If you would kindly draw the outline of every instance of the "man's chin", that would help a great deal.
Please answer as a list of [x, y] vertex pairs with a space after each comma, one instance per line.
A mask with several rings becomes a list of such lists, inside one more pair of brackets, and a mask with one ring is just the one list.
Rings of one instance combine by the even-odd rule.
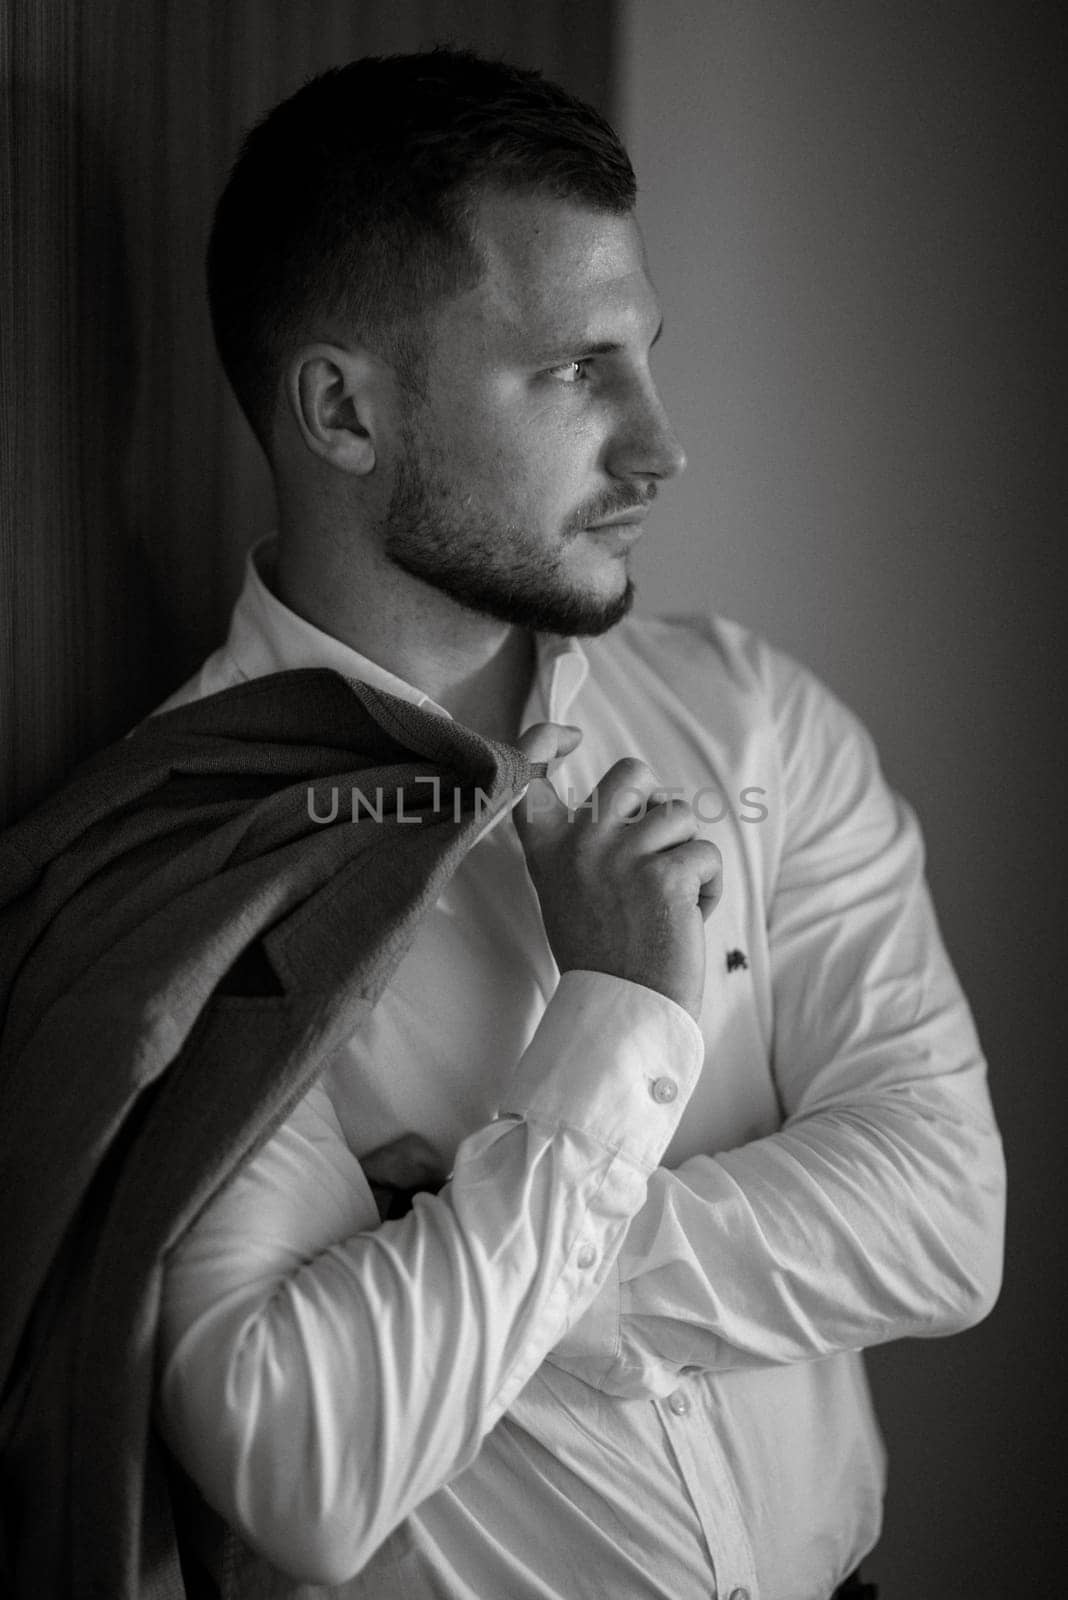
[[388, 560], [396, 567], [451, 598], [466, 610], [535, 632], [590, 637], [606, 633], [626, 616], [633, 604], [636, 588], [628, 573], [616, 593], [610, 594], [552, 584], [544, 573], [540, 583], [532, 572], [524, 575], [525, 581], [509, 582], [507, 574], [489, 573], [467, 565], [451, 565], [438, 559], [426, 561], [421, 554], [395, 544], [385, 552]]
[[563, 596], [540, 596], [521, 599], [513, 597], [501, 618], [536, 632], [567, 636], [594, 637], [606, 633], [621, 622], [631, 609], [635, 598], [635, 584], [629, 577], [617, 595], [610, 597], [575, 594]]
[[588, 612], [588, 626], [577, 626], [568, 631], [577, 635], [592, 637], [606, 633], [619, 624], [631, 611], [636, 595], [636, 587], [634, 581], [628, 577], [624, 588], [614, 600], [608, 603], [603, 603], [595, 610]]

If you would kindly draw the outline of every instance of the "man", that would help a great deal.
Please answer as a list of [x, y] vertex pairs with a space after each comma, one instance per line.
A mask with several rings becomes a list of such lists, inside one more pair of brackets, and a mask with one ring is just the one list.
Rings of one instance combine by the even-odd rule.
[[467, 853], [365, 1026], [334, 1056], [300, 1104], [201, 1215], [167, 1260], [159, 1360], [158, 1426], [196, 1489], [184, 1536], [224, 1593], [394, 1596], [828, 1600], [877, 1540], [884, 1468], [859, 1350], [887, 1339], [952, 1333], [987, 1314], [999, 1287], [1004, 1173], [977, 1040], [933, 921], [914, 819], [885, 787], [864, 730], [809, 674], [730, 624], [632, 622], [629, 555], [658, 489], [684, 466], [649, 370], [661, 317], [633, 216], [634, 180], [626, 155], [600, 117], [536, 75], [447, 50], [358, 63], [311, 82], [251, 134], [220, 203], [208, 259], [213, 316], [223, 363], [270, 462], [278, 491], [278, 537], [254, 552], [228, 640], [171, 706], [286, 668], [330, 668], [554, 765]]

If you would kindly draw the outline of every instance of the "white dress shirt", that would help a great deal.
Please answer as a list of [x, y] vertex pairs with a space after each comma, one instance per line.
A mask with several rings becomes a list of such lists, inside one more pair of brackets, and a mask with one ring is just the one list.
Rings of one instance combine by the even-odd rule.
[[[167, 1263], [161, 1335], [159, 1417], [166, 1439], [210, 1502], [241, 1535], [222, 1578], [225, 1596], [331, 1593], [387, 1600], [823, 1600], [878, 1539], [885, 1467], [859, 1350], [896, 1337], [948, 1334], [982, 1318], [999, 1290], [1005, 1177], [977, 1036], [940, 939], [922, 877], [922, 844], [911, 812], [887, 789], [865, 730], [808, 672], [728, 622], [628, 621], [597, 641], [541, 640], [526, 719], [577, 722], [585, 738], [552, 775], [559, 794], [578, 803], [618, 758], [637, 754], [689, 800], [724, 856], [724, 897], [706, 927], [708, 970], [701, 1024], [652, 990], [593, 972], [557, 973], [511, 819], [480, 839], [427, 919], [365, 1032], [352, 1039], [291, 1117], [204, 1213]], [[424, 695], [284, 608], [251, 561], [227, 640], [169, 706], [284, 667], [328, 666], [434, 708]], [[438, 1185], [402, 1219], [379, 1223], [377, 1185]]]

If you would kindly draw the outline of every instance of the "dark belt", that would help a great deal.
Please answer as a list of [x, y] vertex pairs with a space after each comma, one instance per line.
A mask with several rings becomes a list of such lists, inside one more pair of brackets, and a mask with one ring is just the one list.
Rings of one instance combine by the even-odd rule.
[[876, 1584], [863, 1581], [859, 1567], [835, 1590], [831, 1600], [878, 1600], [878, 1590]]

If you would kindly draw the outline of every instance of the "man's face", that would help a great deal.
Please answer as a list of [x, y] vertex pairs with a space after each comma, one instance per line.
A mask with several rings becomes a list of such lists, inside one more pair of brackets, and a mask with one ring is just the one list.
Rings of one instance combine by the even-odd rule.
[[382, 527], [383, 551], [396, 565], [478, 612], [530, 629], [596, 635], [620, 621], [633, 600], [628, 554], [660, 481], [680, 471], [685, 463], [653, 385], [647, 361], [661, 321], [634, 219], [551, 199], [487, 194], [479, 203], [476, 237], [488, 269], [476, 288], [437, 307], [429, 320], [426, 382], [405, 419], [390, 503]]

